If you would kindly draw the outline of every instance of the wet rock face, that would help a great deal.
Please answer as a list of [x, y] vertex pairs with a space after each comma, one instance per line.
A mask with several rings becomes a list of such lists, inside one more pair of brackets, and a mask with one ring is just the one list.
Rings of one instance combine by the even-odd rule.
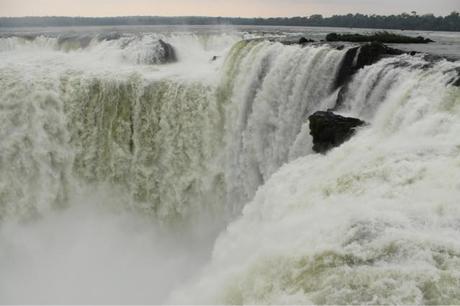
[[460, 87], [460, 67], [456, 68], [455, 70], [457, 74], [457, 76], [453, 78], [452, 82], [451, 80], [451, 85], [458, 87]]
[[316, 43], [316, 41], [315, 40], [304, 37], [301, 37], [298, 39], [290, 37], [287, 37], [283, 38], [274, 38], [268, 39], [269, 41], [274, 42], [278, 42], [283, 44], [284, 45], [301, 45], [303, 46], [309, 44]]
[[335, 88], [337, 88], [343, 85], [360, 69], [368, 65], [372, 65], [381, 59], [386, 56], [390, 56], [399, 55], [405, 53], [405, 52], [397, 49], [391, 48], [381, 43], [374, 42], [357, 47], [349, 49], [345, 55], [340, 68], [336, 77]]
[[58, 39], [58, 44], [60, 48], [71, 50], [72, 49], [83, 49], [89, 46], [93, 38], [93, 37], [87, 35], [81, 36], [75, 35], [72, 35], [68, 36], [60, 36]]
[[314, 40], [305, 38], [306, 37], [301, 37], [298, 42], [298, 43], [302, 45], [304, 44], [316, 42]]
[[101, 41], [111, 41], [120, 39], [123, 36], [119, 33], [117, 32], [113, 32], [109, 33], [103, 33], [98, 35], [98, 40]]
[[359, 119], [337, 115], [329, 111], [319, 111], [309, 116], [310, 132], [313, 138], [313, 150], [318, 153], [325, 153], [335, 147], [339, 146], [352, 137], [355, 132], [355, 128], [356, 128], [365, 124], [365, 122]]

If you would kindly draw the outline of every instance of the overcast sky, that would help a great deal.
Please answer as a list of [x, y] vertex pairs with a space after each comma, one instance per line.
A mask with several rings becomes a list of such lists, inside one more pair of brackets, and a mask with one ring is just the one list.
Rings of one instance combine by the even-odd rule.
[[371, 14], [393, 14], [416, 11], [420, 14], [431, 13], [438, 15], [445, 15], [455, 10], [460, 11], [460, 0], [0, 0], [0, 16], [111, 16], [144, 15], [186, 16], [238, 16], [253, 17], [284, 16], [301, 16], [315, 14], [331, 15], [357, 12]]

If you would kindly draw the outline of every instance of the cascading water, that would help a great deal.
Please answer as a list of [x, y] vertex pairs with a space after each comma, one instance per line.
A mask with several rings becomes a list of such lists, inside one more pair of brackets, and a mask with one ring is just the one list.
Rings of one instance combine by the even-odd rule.
[[[357, 72], [340, 92], [333, 87], [346, 51], [323, 45], [301, 47], [262, 40], [240, 41], [241, 34], [183, 34], [81, 36], [65, 38], [42, 36], [31, 38], [0, 38], [0, 153], [0, 302], [7, 303], [301, 303], [450, 303], [460, 303], [460, 252], [458, 219], [460, 144], [455, 137], [460, 131], [460, 89], [454, 86], [460, 63], [442, 60], [430, 62], [419, 56], [403, 55], [382, 60]], [[342, 114], [359, 117], [368, 122], [350, 141], [323, 156], [312, 153], [307, 118], [312, 112], [332, 108]], [[158, 66], [159, 38], [174, 46], [178, 62]]]
[[[159, 216], [161, 220], [189, 214], [196, 206], [217, 205], [211, 195], [206, 203], [200, 203], [208, 189], [215, 189], [220, 187], [203, 181], [214, 179], [206, 161], [216, 152], [221, 132], [215, 129], [218, 119], [218, 105], [209, 82], [163, 76], [165, 68], [160, 72], [154, 67], [144, 65], [139, 69], [135, 66], [123, 66], [115, 72], [110, 64], [114, 57], [108, 57], [107, 62], [90, 71], [78, 69], [78, 59], [75, 66], [58, 68], [54, 71], [40, 64], [27, 65], [29, 80], [24, 80], [23, 68], [6, 61], [3, 71], [4, 78], [2, 96], [6, 110], [1, 114], [7, 117], [4, 137], [16, 143], [18, 154], [10, 143], [5, 142], [5, 152], [11, 151], [11, 158], [4, 158], [5, 168], [12, 168], [9, 175], [18, 179], [23, 176], [33, 185], [45, 184], [32, 188], [21, 182], [10, 181], [5, 175], [5, 198], [2, 206], [5, 211], [40, 209], [54, 202], [50, 198], [57, 198], [63, 192], [59, 203], [64, 204], [66, 180], [70, 176], [79, 179], [74, 184], [85, 182], [93, 184], [108, 183], [124, 190], [129, 194], [123, 201]], [[136, 38], [124, 38], [122, 42], [102, 41], [102, 47], [96, 44], [88, 49], [78, 49], [70, 53], [57, 53], [63, 58], [56, 58], [55, 49], [42, 51], [43, 62], [63, 66], [63, 61], [76, 57], [83, 58], [97, 56], [109, 42], [119, 47]], [[20, 52], [23, 41], [11, 48], [14, 53], [12, 61], [28, 61], [29, 49], [42, 48], [43, 37], [38, 37]], [[152, 47], [151, 37], [135, 40], [136, 46], [148, 40], [142, 47], [148, 52]], [[203, 51], [200, 59], [206, 58], [205, 64], [213, 68], [208, 62], [210, 57]], [[14, 175], [19, 163], [24, 175]], [[35, 191], [47, 198], [42, 201], [34, 195]], [[55, 190], [48, 188], [51, 182], [56, 185]], [[144, 62], [130, 61], [130, 65]], [[6, 45], [12, 45], [8, 37]], [[71, 41], [65, 40], [69, 44], [76, 44]], [[41, 76], [45, 69], [46, 77]], [[190, 52], [196, 52], [188, 46]], [[132, 48], [129, 43], [125, 48]]]
[[226, 130], [230, 131], [226, 142], [228, 146], [226, 158], [227, 164], [226, 179], [228, 183], [230, 200], [227, 205], [238, 203], [243, 204], [252, 198], [258, 186], [262, 185], [282, 164], [296, 157], [309, 152], [308, 133], [302, 129], [307, 114], [322, 107], [322, 103], [330, 93], [334, 80], [331, 76], [337, 73], [343, 52], [326, 47], [310, 48], [288, 47], [278, 44], [254, 42], [242, 42], [236, 46], [229, 57], [227, 70], [224, 77], [224, 86], [228, 86], [233, 90], [228, 105], [226, 119]]
[[[201, 303], [212, 302], [234, 304], [296, 303], [302, 304], [457, 304], [460, 300], [459, 284], [460, 252], [458, 219], [459, 215], [458, 201], [460, 197], [459, 178], [459, 143], [455, 137], [460, 131], [460, 89], [449, 84], [456, 78], [459, 64], [442, 61], [431, 66], [421, 58], [402, 56], [384, 60], [359, 72], [352, 81], [340, 110], [349, 114], [362, 116], [371, 123], [349, 142], [325, 156], [309, 155], [287, 164], [269, 179], [243, 211], [243, 216], [232, 224], [216, 242], [211, 263], [196, 283], [174, 295], [174, 302], [192, 301]], [[195, 296], [193, 292], [205, 292]]]

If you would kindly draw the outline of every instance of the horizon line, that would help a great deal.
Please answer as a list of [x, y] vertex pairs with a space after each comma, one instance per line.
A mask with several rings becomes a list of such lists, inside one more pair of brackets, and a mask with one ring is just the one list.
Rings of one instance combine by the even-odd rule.
[[[357, 15], [357, 14], [369, 16], [396, 16], [404, 14], [413, 15], [407, 12], [403, 12], [396, 14], [375, 14], [361, 13], [357, 12], [353, 13], [350, 13], [326, 15], [317, 13], [317, 14], [300, 15], [280, 16], [254, 16], [250, 17], [236, 16], [224, 16], [202, 15], [122, 15], [104, 16], [100, 16], [64, 15], [34, 15], [12, 16], [4, 16], [0, 15], [0, 18], [123, 18], [146, 17], [173, 18], [228, 18], [251, 19], [263, 19], [280, 18], [284, 18], [309, 17], [315, 15], [320, 15], [327, 18], [337, 16]], [[443, 15], [437, 15], [433, 13], [425, 13], [420, 15], [417, 14], [416, 16], [432, 15], [436, 17], [442, 17], [449, 16], [449, 14]], [[460, 12], [455, 10], [450, 13]]]

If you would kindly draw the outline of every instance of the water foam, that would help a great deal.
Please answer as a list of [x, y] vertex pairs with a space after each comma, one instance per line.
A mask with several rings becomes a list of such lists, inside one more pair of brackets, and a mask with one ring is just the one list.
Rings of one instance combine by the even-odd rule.
[[[324, 156], [310, 155], [298, 159], [282, 167], [258, 191], [253, 201], [245, 206], [242, 217], [230, 225], [216, 242], [211, 263], [201, 277], [193, 280], [189, 287], [175, 293], [172, 302], [244, 304], [363, 304], [455, 304], [459, 302], [460, 245], [457, 238], [459, 234], [459, 142], [455, 140], [460, 130], [460, 89], [447, 85], [459, 63], [441, 62], [426, 70], [413, 69], [424, 61], [407, 57], [386, 60], [363, 70], [354, 79], [349, 87], [358, 88], [348, 95], [344, 108], [350, 114], [365, 114], [370, 125], [359, 132], [352, 140]], [[400, 60], [408, 62], [403, 68], [389, 71], [385, 68]], [[382, 75], [375, 85], [369, 75]], [[367, 91], [377, 90], [377, 94], [363, 95]], [[383, 96], [380, 91], [381, 87], [389, 88]], [[390, 73], [394, 76], [390, 83], [387, 78]]]

